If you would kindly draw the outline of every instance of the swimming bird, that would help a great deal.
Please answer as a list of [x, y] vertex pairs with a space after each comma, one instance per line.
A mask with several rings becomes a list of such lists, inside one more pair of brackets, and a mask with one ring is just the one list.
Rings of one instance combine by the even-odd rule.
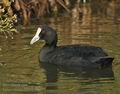
[[46, 25], [45, 25], [38, 27], [37, 31], [35, 35], [32, 39], [30, 43], [31, 45], [39, 40], [44, 40], [45, 42], [44, 46], [42, 47], [40, 51], [39, 58], [40, 62], [46, 62], [60, 66], [78, 66], [84, 68], [93, 68], [106, 67], [110, 67], [112, 66], [112, 62], [114, 58], [109, 56], [108, 55], [102, 48], [86, 44], [67, 45], [65, 45], [57, 46], [57, 43], [58, 39], [56, 31], [52, 28]]

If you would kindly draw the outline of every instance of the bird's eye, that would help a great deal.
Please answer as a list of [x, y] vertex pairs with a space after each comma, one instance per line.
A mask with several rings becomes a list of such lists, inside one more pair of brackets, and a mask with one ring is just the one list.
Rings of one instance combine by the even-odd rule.
[[46, 32], [42, 29], [41, 32], [42, 35]]
[[39, 36], [40, 36], [41, 39], [43, 39], [45, 34], [46, 33], [42, 30]]

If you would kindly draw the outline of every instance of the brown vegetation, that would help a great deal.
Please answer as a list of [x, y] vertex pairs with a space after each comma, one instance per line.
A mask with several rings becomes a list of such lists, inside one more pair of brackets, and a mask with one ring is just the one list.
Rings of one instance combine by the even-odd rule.
[[[3, 5], [6, 9], [8, 13], [10, 16], [14, 14], [17, 14], [18, 16], [22, 21], [24, 25], [28, 25], [30, 22], [30, 18], [32, 17], [36, 17], [34, 18], [40, 19], [42, 17], [50, 15], [55, 16], [57, 16], [62, 13], [62, 14], [66, 12], [67, 13], [71, 15], [74, 19], [78, 19], [84, 15], [84, 8], [83, 10], [84, 5], [82, 1], [83, 0], [14, 0], [14, 3], [13, 1], [9, 7], [9, 2], [11, 1], [7, 0], [1, 0], [3, 1]], [[114, 12], [120, 9], [118, 8], [120, 7], [116, 7], [114, 8], [115, 4], [113, 7], [113, 4], [111, 7], [111, 2], [113, 3], [117, 2], [116, 4], [118, 4], [118, 0], [85, 0], [90, 2], [89, 3], [91, 8], [90, 10], [91, 14], [92, 15], [99, 15], [103, 14], [106, 15], [109, 13], [107, 12], [112, 10], [114, 14], [118, 12]], [[109, 14], [110, 15], [111, 15], [110, 11]]]
[[[19, 13], [16, 15], [18, 15], [23, 19], [23, 23], [24, 25], [28, 25], [30, 21], [30, 17], [33, 16], [37, 17], [39, 19], [41, 17], [45, 16], [47, 14], [51, 14], [51, 11], [57, 11], [55, 10], [56, 8], [58, 12], [59, 7], [61, 6], [68, 12], [70, 12], [68, 8], [66, 6], [64, 0], [15, 0], [12, 4], [11, 6], [13, 11]], [[3, 1], [3, 5], [5, 2], [5, 4], [9, 1], [3, 0]], [[11, 15], [13, 14], [11, 13], [10, 13]]]

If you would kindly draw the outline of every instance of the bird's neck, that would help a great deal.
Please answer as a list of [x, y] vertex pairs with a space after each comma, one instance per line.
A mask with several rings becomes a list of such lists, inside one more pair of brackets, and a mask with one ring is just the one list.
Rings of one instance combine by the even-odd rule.
[[42, 48], [40, 52], [40, 61], [44, 62], [48, 62], [46, 61], [49, 60], [50, 56], [49, 57], [49, 53], [54, 52], [54, 50], [55, 50], [57, 46], [55, 45], [53, 45], [45, 44]]
[[56, 49], [57, 48], [56, 44], [50, 44], [46, 42], [44, 46], [42, 47], [41, 52], [44, 52], [42, 53], [46, 54]]
[[46, 41], [45, 45], [43, 46], [45, 47], [52, 48], [56, 48], [57, 46], [57, 40], [55, 40], [51, 42], [50, 41]]
[[44, 46], [44, 47], [51, 48], [56, 48], [57, 47], [56, 44], [47, 44], [47, 42]]

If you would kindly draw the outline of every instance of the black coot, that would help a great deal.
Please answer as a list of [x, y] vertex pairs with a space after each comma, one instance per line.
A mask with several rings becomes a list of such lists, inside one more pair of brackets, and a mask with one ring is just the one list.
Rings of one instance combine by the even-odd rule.
[[97, 68], [106, 66], [107, 67], [112, 65], [112, 62], [114, 58], [108, 56], [107, 53], [106, 53], [101, 49], [103, 48], [87, 45], [82, 45], [84, 44], [78, 45], [73, 45], [61, 46], [57, 46], [57, 34], [55, 30], [50, 27], [45, 25], [46, 26], [43, 26], [39, 27], [36, 33], [36, 34], [31, 41], [30, 44], [32, 44], [40, 39], [40, 40], [44, 40], [45, 41], [45, 45], [42, 48], [40, 52], [39, 58], [41, 62], [46, 62], [54, 64], [61, 66], [77, 66], [85, 68], [85, 67], [89, 68], [93, 67], [91, 68]]

